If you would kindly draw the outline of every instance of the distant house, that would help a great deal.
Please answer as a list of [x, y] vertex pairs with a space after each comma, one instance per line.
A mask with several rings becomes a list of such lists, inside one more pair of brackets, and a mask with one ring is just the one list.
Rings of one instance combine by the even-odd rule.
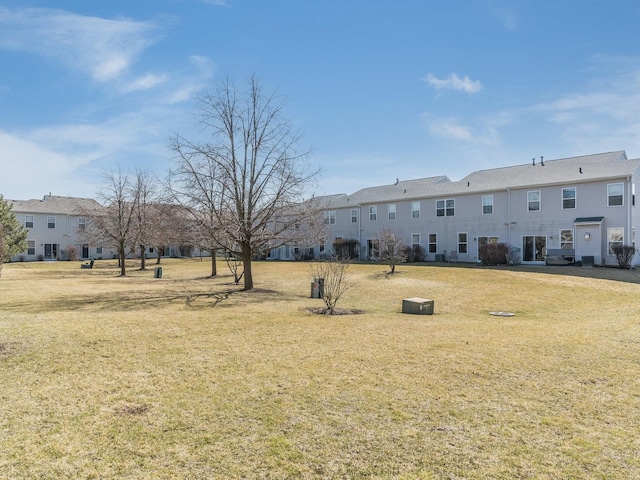
[[19, 259], [30, 261], [41, 259], [49, 260], [66, 259], [69, 246], [77, 247], [78, 257], [82, 259], [99, 258], [106, 254], [101, 245], [90, 245], [82, 242], [82, 234], [87, 224], [87, 219], [78, 212], [94, 210], [101, 207], [99, 203], [93, 199], [46, 195], [40, 200], [8, 200], [12, 207], [12, 211], [28, 231], [27, 243], [28, 250], [11, 259], [15, 261]]
[[[335, 239], [358, 241], [360, 258], [376, 259], [380, 232], [385, 228], [400, 234], [408, 246], [424, 247], [429, 261], [454, 259], [461, 262], [480, 262], [479, 249], [485, 243], [505, 243], [511, 246], [515, 260], [527, 264], [544, 264], [548, 249], [561, 249], [574, 252], [576, 260], [597, 265], [617, 265], [616, 258], [612, 251], [614, 245], [635, 245], [635, 233], [640, 224], [640, 214], [636, 208], [635, 189], [640, 173], [640, 159], [629, 160], [624, 151], [614, 152], [547, 161], [541, 158], [528, 164], [473, 172], [459, 181], [451, 181], [444, 176], [402, 181], [389, 185], [365, 188], [352, 194], [331, 195], [317, 200], [326, 203], [324, 218], [327, 234], [323, 244], [315, 247], [316, 256], [330, 253]], [[637, 254], [633, 263], [640, 263]]]
[[[75, 247], [78, 259], [115, 259], [116, 251], [114, 247], [95, 240], [90, 244], [87, 239], [95, 235], [88, 235], [90, 228], [90, 220], [85, 212], [95, 212], [105, 208], [94, 199], [86, 198], [57, 196], [49, 194], [40, 199], [24, 200], [7, 200], [12, 206], [12, 211], [28, 231], [27, 243], [28, 249], [12, 258], [12, 261], [59, 260], [69, 260], [69, 247]], [[170, 239], [179, 244], [157, 247], [147, 246], [144, 254], [148, 258], [163, 256], [177, 257], [184, 256], [210, 256], [210, 253], [189, 245], [193, 234], [187, 227], [192, 221], [185, 212], [181, 212], [178, 207], [163, 204], [159, 206], [167, 213], [158, 215], [168, 222], [173, 222], [177, 230], [184, 234], [184, 239], [177, 235]], [[140, 256], [140, 250], [136, 244], [136, 251], [128, 253], [127, 257]], [[159, 225], [158, 229], [170, 230], [168, 226]], [[181, 214], [181, 222], [176, 221]]]

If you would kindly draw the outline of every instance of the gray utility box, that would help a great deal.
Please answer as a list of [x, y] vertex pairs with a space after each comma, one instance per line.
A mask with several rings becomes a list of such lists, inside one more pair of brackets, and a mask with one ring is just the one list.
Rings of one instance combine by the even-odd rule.
[[324, 278], [314, 278], [314, 280], [311, 284], [311, 298], [323, 298], [324, 294]]
[[416, 297], [411, 298], [403, 299], [402, 308], [402, 313], [425, 315], [432, 315], [434, 312], [434, 300], [421, 298]]
[[154, 278], [162, 278], [163, 276], [163, 272], [162, 267], [155, 267], [154, 270]]

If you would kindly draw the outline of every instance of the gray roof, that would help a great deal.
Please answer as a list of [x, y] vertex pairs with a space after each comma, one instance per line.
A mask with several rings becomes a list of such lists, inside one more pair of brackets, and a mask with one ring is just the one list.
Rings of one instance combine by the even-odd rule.
[[96, 200], [88, 198], [69, 197], [46, 195], [42, 199], [20, 200], [7, 200], [12, 206], [13, 213], [34, 213], [70, 215], [76, 215], [82, 210], [91, 210], [102, 207]]
[[434, 177], [416, 180], [401, 181], [393, 185], [366, 188], [358, 191], [351, 195], [342, 194], [334, 196], [329, 201], [331, 208], [343, 208], [351, 206], [433, 197], [438, 197], [512, 189], [538, 187], [546, 185], [578, 183], [605, 179], [622, 178], [635, 174], [640, 167], [640, 159], [628, 160], [625, 151], [612, 152], [553, 160], [546, 160], [542, 165], [539, 158], [535, 163], [484, 170], [473, 172], [459, 181], [452, 182], [446, 176]]

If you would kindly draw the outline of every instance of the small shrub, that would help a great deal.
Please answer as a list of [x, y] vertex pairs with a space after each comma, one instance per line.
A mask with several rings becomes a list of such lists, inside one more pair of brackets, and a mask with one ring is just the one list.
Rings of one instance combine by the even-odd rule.
[[75, 261], [78, 260], [78, 250], [76, 246], [72, 245], [66, 249], [66, 256], [67, 260], [71, 261]]
[[482, 264], [486, 266], [493, 266], [507, 264], [507, 258], [509, 251], [509, 246], [504, 243], [488, 243], [480, 247], [479, 254]]
[[414, 245], [413, 247], [409, 246], [404, 248], [404, 254], [406, 257], [406, 262], [410, 263], [419, 262], [424, 262], [426, 259], [426, 251], [422, 246], [418, 245]]
[[615, 245], [611, 247], [611, 248], [616, 257], [619, 267], [623, 269], [631, 269], [631, 262], [635, 254], [635, 247], [627, 245]]
[[327, 315], [332, 315], [336, 313], [336, 306], [340, 298], [349, 287], [347, 280], [347, 271], [349, 266], [349, 262], [344, 260], [340, 260], [334, 257], [331, 260], [315, 262], [310, 266], [310, 273], [312, 278], [323, 282], [321, 292], [321, 296], [326, 308], [321, 312]]

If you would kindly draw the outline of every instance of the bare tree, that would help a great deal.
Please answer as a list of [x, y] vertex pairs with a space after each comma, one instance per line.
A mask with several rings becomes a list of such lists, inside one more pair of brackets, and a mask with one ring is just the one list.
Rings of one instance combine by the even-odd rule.
[[171, 173], [173, 189], [176, 198], [202, 217], [202, 225], [209, 229], [210, 239], [222, 249], [238, 256], [242, 261], [244, 268], [244, 290], [253, 289], [252, 260], [257, 253], [290, 242], [289, 234], [293, 225], [315, 216], [315, 212], [299, 209], [306, 189], [316, 174], [308, 173], [304, 164], [307, 152], [297, 152], [296, 147], [300, 137], [291, 130], [289, 119], [283, 116], [284, 103], [274, 94], [266, 95], [258, 78], [251, 76], [246, 92], [239, 92], [231, 80], [227, 80], [212, 94], [204, 94], [200, 99], [200, 112], [202, 124], [211, 135], [209, 143], [196, 143], [176, 134], [172, 140], [172, 148], [175, 153], [175, 167]]
[[332, 259], [311, 263], [310, 272], [313, 280], [321, 283], [320, 296], [325, 304], [324, 314], [328, 315], [332, 315], [336, 313], [336, 305], [344, 293], [348, 290], [349, 286], [347, 279], [347, 272], [349, 265], [349, 260], [333, 257]]
[[217, 171], [217, 162], [207, 154], [202, 153], [194, 146], [184, 144], [185, 140], [176, 136], [172, 141], [172, 148], [177, 154], [174, 167], [169, 172], [166, 188], [169, 193], [170, 201], [176, 202], [182, 207], [185, 214], [190, 216], [195, 226], [195, 243], [202, 249], [211, 252], [211, 277], [217, 276], [216, 251], [224, 243], [219, 240], [223, 233], [219, 227], [218, 216], [222, 214], [218, 190], [220, 186]]
[[127, 248], [138, 244], [138, 231], [135, 224], [135, 217], [138, 200], [138, 191], [128, 175], [120, 170], [116, 173], [105, 173], [105, 186], [96, 194], [102, 204], [101, 208], [89, 211], [82, 210], [81, 213], [89, 220], [84, 235], [90, 243], [98, 244], [112, 247], [118, 252], [120, 275], [125, 277], [126, 273], [125, 259], [127, 254]]
[[132, 190], [132, 198], [136, 200], [134, 204], [134, 227], [135, 231], [136, 245], [140, 250], [140, 255], [141, 263], [140, 270], [146, 270], [146, 250], [148, 246], [153, 245], [154, 241], [154, 234], [158, 233], [155, 223], [157, 222], [158, 216], [153, 214], [157, 212], [155, 205], [157, 202], [157, 194], [155, 188], [155, 179], [150, 173], [142, 170], [137, 170], [131, 186]]
[[405, 245], [400, 236], [391, 230], [387, 229], [383, 229], [379, 234], [380, 256], [381, 260], [385, 261], [389, 265], [391, 274], [395, 273], [395, 269], [398, 264], [406, 261]]

